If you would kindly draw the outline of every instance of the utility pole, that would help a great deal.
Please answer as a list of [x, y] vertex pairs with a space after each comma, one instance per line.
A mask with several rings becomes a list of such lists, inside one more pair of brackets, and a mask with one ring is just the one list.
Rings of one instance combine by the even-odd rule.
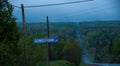
[[24, 33], [24, 39], [23, 37], [24, 45], [24, 62], [25, 66], [28, 66], [28, 62], [27, 53], [26, 40], [26, 36], [27, 36], [26, 32], [26, 28], [25, 17], [24, 10], [24, 6], [25, 5], [21, 4], [22, 16], [23, 27]]
[[[47, 62], [47, 66], [50, 66], [50, 44], [48, 42], [46, 45], [46, 56]], [[48, 16], [46, 17], [47, 21], [47, 31], [48, 39], [50, 37], [49, 30], [49, 23]]]

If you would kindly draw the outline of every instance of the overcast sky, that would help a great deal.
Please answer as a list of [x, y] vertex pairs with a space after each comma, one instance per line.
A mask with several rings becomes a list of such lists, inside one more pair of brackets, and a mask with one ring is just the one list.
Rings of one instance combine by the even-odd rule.
[[[93, 1], [85, 2], [73, 4], [61, 5], [45, 7], [29, 8], [25, 8], [25, 12], [26, 22], [45, 22], [46, 20], [46, 16], [49, 16], [50, 21], [53, 22], [73, 22], [88, 21], [105, 20], [120, 20], [120, 0], [95, 0]], [[24, 4], [24, 6], [41, 5], [47, 4], [62, 3], [67, 2], [80, 1], [84, 1], [82, 0], [9, 0], [12, 4], [17, 6], [21, 6], [21, 4]], [[17, 19], [18, 23], [19, 22], [23, 21], [21, 19], [21, 9], [19, 8], [14, 8], [14, 15]]]

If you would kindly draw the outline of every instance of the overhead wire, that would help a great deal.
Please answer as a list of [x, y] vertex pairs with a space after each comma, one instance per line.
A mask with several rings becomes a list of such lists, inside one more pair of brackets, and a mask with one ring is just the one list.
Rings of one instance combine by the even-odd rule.
[[[86, 9], [81, 11], [80, 9], [80, 12], [86, 12], [85, 14], [90, 14], [92, 12], [106, 12], [107, 14], [106, 10], [110, 9], [119, 8], [113, 5], [111, 5], [108, 7], [104, 6], [105, 3], [101, 3], [103, 4], [99, 6], [99, 4], [97, 7], [97, 4], [95, 3], [91, 3], [94, 5], [96, 5], [96, 6], [94, 6], [91, 8]], [[83, 14], [85, 13], [81, 13]], [[89, 5], [88, 4], [88, 6], [89, 6]]]
[[[90, 1], [94, 1], [92, 0], [85, 0], [83, 1], [76, 1], [70, 2], [60, 3], [52, 4], [40, 5], [28, 6], [24, 6], [24, 8], [31, 8], [36, 7], [40, 7], [53, 6], [60, 5], [71, 4], [83, 2]], [[92, 8], [85, 10], [87, 9], [83, 10], [82, 14], [78, 15], [80, 14], [75, 15], [75, 14], [71, 16], [77, 16], [78, 17], [82, 15], [83, 16], [88, 16], [84, 14], [90, 14], [91, 12], [99, 12], [103, 11], [101, 12], [106, 11], [103, 9], [107, 7], [103, 7], [101, 8], [98, 6], [96, 6], [94, 7], [91, 9]], [[15, 6], [13, 7], [21, 8], [21, 7], [13, 5]], [[66, 18], [71, 17], [69, 16], [65, 17], [67, 16], [63, 16]], [[104, 14], [108, 14], [110, 13], [106, 13]], [[99, 15], [98, 13], [96, 14]], [[109, 8], [108, 6], [107, 8]], [[94, 14], [96, 13], [92, 13]], [[111, 8], [111, 7], [110, 6], [110, 8]], [[97, 9], [96, 10], [96, 8], [97, 8]], [[81, 12], [81, 11], [80, 10], [80, 12]], [[91, 15], [91, 17], [92, 17], [92, 16]]]
[[[89, 1], [94, 1], [92, 0], [83, 0], [85, 1], [80, 1], [68, 2], [63, 3], [51, 4], [41, 5], [29, 6], [25, 6], [25, 8], [38, 7], [51, 6], [60, 5], [69, 4], [76, 3]], [[94, 8], [86, 10], [83, 11], [85, 12], [89, 10], [95, 10], [96, 12], [96, 9]], [[14, 7], [21, 8], [21, 7], [13, 5]]]
[[[39, 5], [28, 6], [24, 6], [24, 8], [30, 8], [37, 7], [41, 7], [54, 6], [61, 5], [72, 4], [84, 2], [93, 1], [95, 0], [84, 0], [82, 1], [75, 1], [69, 2], [59, 3], [51, 4]], [[21, 8], [21, 7], [14, 5], [12, 6], [16, 8]]]
[[[69, 2], [59, 3], [51, 4], [39, 5], [28, 6], [24, 6], [24, 8], [28, 8], [39, 7], [43, 7], [52, 6], [63, 5], [72, 4], [84, 2], [95, 1], [93, 0], [85, 0], [81, 1], [77, 1]], [[13, 4], [14, 7], [21, 8], [21, 7], [14, 5]]]
[[[81, 13], [80, 15], [84, 16], [84, 14], [91, 14], [92, 12], [93, 14], [97, 12], [104, 12], [105, 14], [110, 14], [110, 13], [106, 12], [107, 9], [118, 8], [116, 6], [111, 6], [111, 7], [103, 7], [102, 8], [98, 6], [94, 6], [95, 7], [89, 8], [89, 9], [82, 10], [82, 11], [80, 10]], [[80, 16], [77, 14], [77, 15], [74, 14], [70, 16]], [[93, 13], [93, 12], [95, 12]], [[97, 9], [96, 9], [97, 8]]]
[[[76, 17], [77, 20], [79, 17], [79, 20], [81, 15], [83, 18], [87, 18], [85, 17], [90, 18], [94, 18], [95, 16], [95, 15], [100, 18], [101, 18], [103, 17], [99, 17], [100, 13], [96, 13], [97, 12], [101, 12], [102, 11], [105, 15], [109, 15], [110, 13], [109, 12], [105, 12], [104, 8], [105, 9], [115, 8], [117, 6], [105, 7], [105, 6], [101, 8], [100, 6], [94, 6], [94, 8], [93, 6], [91, 10], [91, 8], [80, 11], [82, 13], [78, 14], [72, 14], [68, 16], [63, 16], [56, 18], [52, 18], [51, 16], [51, 21], [62, 20], [64, 19], [62, 18], [69, 18], [64, 20], [66, 21], [67, 20], [71, 17]], [[94, 14], [92, 15], [90, 17], [90, 14]], [[94, 11], [95, 13], [93, 13]], [[96, 10], [96, 8], [97, 8], [97, 9]], [[54, 17], [54, 16], [53, 15], [53, 17]]]

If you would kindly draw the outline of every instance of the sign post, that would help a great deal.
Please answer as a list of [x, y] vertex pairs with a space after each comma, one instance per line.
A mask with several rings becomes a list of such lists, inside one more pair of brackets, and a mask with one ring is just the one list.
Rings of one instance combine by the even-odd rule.
[[50, 56], [51, 58], [50, 54], [51, 56], [50, 51], [50, 43], [54, 43], [58, 42], [58, 38], [57, 37], [51, 38], [50, 39], [49, 29], [49, 25], [48, 16], [46, 17], [47, 19], [47, 36], [49, 37], [45, 38], [35, 38], [34, 40], [34, 44], [36, 44], [47, 43], [46, 46], [46, 56], [47, 66], [50, 66]]
[[[50, 63], [49, 63], [51, 55], [50, 57], [51, 53], [50, 55], [50, 46], [48, 42], [46, 45], [46, 55], [47, 59], [46, 57], [47, 62], [47, 66], [50, 66]], [[50, 37], [49, 30], [49, 23], [48, 16], [46, 17], [47, 21], [47, 31], [48, 39]]]
[[50, 43], [54, 43], [58, 42], [58, 37], [50, 38], [49, 31], [49, 26], [48, 15], [47, 17], [47, 31], [48, 37], [46, 38], [35, 38], [33, 43], [36, 44], [40, 44], [47, 43], [46, 46], [46, 56], [47, 66], [50, 66], [50, 56], [51, 58], [50, 53]]

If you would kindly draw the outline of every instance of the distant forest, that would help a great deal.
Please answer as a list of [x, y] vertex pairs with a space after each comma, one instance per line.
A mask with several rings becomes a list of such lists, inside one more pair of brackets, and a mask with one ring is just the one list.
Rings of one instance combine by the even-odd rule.
[[[92, 22], [77, 22], [79, 23], [73, 22], [55, 22], [50, 23], [50, 35], [51, 37], [56, 36], [57, 36], [62, 39], [65, 40], [72, 38], [76, 39], [76, 31], [80, 31], [80, 32], [82, 36], [82, 38], [84, 42], [84, 46], [91, 60], [91, 61], [99, 63], [120, 63], [120, 59], [119, 61], [120, 55], [120, 48], [119, 50], [120, 46], [120, 21], [96, 21]], [[46, 23], [40, 22], [42, 23], [27, 23], [27, 31], [28, 35], [32, 35], [40, 33], [45, 34], [47, 34], [47, 30]], [[22, 24], [18, 24], [20, 32], [22, 32]]]
[[119, 61], [120, 55], [120, 21], [98, 21], [94, 22], [89, 22], [79, 23], [80, 32], [81, 32], [83, 40], [84, 40], [84, 44], [86, 45], [84, 45], [89, 56], [92, 61], [98, 63], [120, 63], [120, 59]]

